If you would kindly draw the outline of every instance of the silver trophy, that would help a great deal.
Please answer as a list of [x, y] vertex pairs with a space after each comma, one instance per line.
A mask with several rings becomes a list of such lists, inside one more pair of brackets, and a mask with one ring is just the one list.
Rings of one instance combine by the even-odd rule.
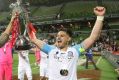
[[23, 2], [21, 0], [17, 0], [17, 2], [13, 3], [10, 4], [9, 7], [12, 11], [12, 14], [17, 14], [15, 13], [21, 14], [19, 13], [23, 12], [21, 4]]
[[18, 16], [20, 24], [20, 33], [17, 39], [15, 47], [16, 50], [27, 50], [31, 48], [31, 45], [29, 41], [26, 36], [27, 32], [27, 31], [26, 27], [29, 20], [28, 16], [29, 18], [28, 13], [30, 12], [27, 11], [27, 7], [25, 7], [30, 5], [28, 3], [24, 4], [23, 5], [22, 0], [17, 0], [17, 2], [13, 3], [11, 3], [9, 7], [11, 8], [12, 14], [13, 15], [17, 15], [18, 13]]

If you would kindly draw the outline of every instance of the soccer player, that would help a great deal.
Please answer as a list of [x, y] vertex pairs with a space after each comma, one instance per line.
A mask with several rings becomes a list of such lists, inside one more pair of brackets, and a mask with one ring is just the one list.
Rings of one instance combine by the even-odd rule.
[[28, 80], [32, 80], [32, 73], [30, 64], [29, 57], [28, 57], [31, 47], [28, 41], [30, 41], [26, 38], [28, 37], [20, 36], [17, 41], [16, 44], [15, 49], [18, 54], [19, 59], [18, 70], [18, 80], [24, 80], [25, 73], [26, 75]]
[[15, 16], [12, 16], [11, 20], [7, 28], [3, 33], [0, 38], [0, 80], [5, 80], [3, 79], [8, 80], [12, 80], [12, 65], [13, 61], [12, 56], [12, 50], [14, 45], [13, 44], [15, 43], [15, 39], [14, 41], [13, 38], [10, 36], [9, 36], [12, 26], [11, 28], [12, 24], [13, 19], [14, 21]]
[[19, 58], [18, 71], [18, 80], [24, 80], [24, 77], [26, 73], [26, 75], [28, 80], [32, 80], [32, 73], [30, 64], [28, 54], [29, 54], [29, 50], [21, 50], [17, 51]]
[[43, 79], [48, 80], [48, 55], [45, 53], [41, 51], [40, 52], [41, 56], [40, 65], [39, 64], [40, 68], [40, 80], [45, 80]]
[[80, 53], [84, 52], [86, 49], [90, 48], [93, 44], [98, 38], [102, 28], [103, 24], [104, 17], [105, 11], [106, 11], [104, 7], [102, 7], [98, 6], [94, 8], [94, 13], [97, 15], [97, 19], [94, 26], [92, 31], [89, 37], [82, 42], [81, 44], [77, 44], [77, 45], [71, 47], [70, 45], [69, 47], [70, 40], [71, 42], [72, 35], [71, 31], [67, 30], [68, 29], [60, 30], [57, 34], [56, 41], [56, 45], [55, 43], [54, 47], [50, 45], [49, 45], [41, 40], [37, 39], [35, 36], [35, 34], [32, 35], [34, 35], [34, 39], [33, 37], [29, 35], [31, 41], [39, 47], [40, 49], [41, 50], [49, 55], [49, 59], [48, 72], [49, 80], [77, 80], [77, 76], [76, 72], [77, 66], [77, 61], [80, 55]]

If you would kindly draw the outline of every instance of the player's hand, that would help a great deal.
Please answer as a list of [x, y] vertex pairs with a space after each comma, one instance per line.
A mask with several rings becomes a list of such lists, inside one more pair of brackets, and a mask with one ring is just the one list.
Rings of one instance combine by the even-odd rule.
[[104, 15], [106, 11], [106, 9], [104, 7], [98, 6], [94, 8], [94, 13], [98, 16], [104, 16]]
[[17, 13], [16, 14], [12, 14], [11, 17], [11, 22], [17, 17], [19, 16]]

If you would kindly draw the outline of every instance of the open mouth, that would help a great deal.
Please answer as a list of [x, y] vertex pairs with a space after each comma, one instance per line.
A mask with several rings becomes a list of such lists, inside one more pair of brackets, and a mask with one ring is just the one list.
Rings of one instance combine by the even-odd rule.
[[56, 42], [61, 43], [63, 41], [58, 41]]
[[61, 39], [57, 39], [57, 42], [60, 43], [62, 42]]

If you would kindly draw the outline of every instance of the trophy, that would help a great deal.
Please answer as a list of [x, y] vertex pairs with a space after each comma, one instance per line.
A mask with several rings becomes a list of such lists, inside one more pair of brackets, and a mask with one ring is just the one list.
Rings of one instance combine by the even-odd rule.
[[[12, 14], [15, 15], [19, 16], [17, 18], [18, 21], [16, 22], [20, 24], [16, 26], [19, 28], [19, 35], [17, 37], [15, 48], [17, 50], [29, 50], [31, 47], [30, 41], [29, 40], [27, 36], [26, 38], [27, 28], [28, 27], [30, 26], [27, 24], [31, 23], [29, 22], [29, 18], [28, 13], [29, 13], [27, 7], [29, 6], [28, 2], [27, 4], [23, 4], [22, 1], [23, 0], [16, 0], [18, 1], [9, 5], [11, 6], [9, 6], [12, 10]], [[29, 27], [34, 27], [32, 25]]]
[[17, 2], [13, 3], [11, 3], [9, 7], [10, 7], [13, 15], [18, 15], [19, 20], [20, 24], [20, 35], [23, 35], [28, 21], [29, 21], [28, 14], [29, 13], [27, 7], [29, 6], [28, 2], [27, 4], [23, 4], [22, 1], [23, 0], [17, 0]]

